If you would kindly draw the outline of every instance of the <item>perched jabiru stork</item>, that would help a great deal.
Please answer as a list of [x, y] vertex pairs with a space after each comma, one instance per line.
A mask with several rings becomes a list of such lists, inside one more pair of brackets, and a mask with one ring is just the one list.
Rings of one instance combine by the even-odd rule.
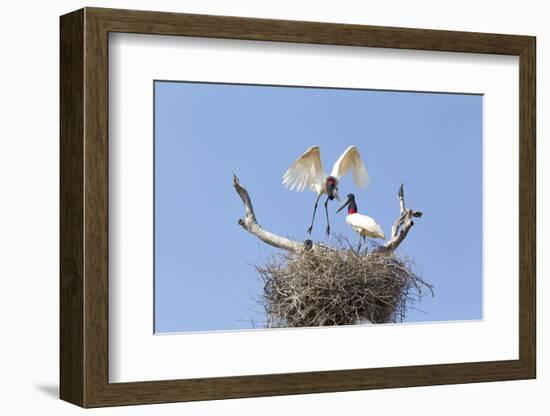
[[358, 213], [354, 194], [348, 194], [345, 202], [336, 212], [340, 212], [344, 207], [348, 206], [348, 214], [345, 221], [351, 226], [351, 228], [359, 234], [359, 246], [357, 251], [359, 252], [361, 247], [361, 243], [366, 237], [373, 238], [379, 238], [384, 239], [385, 237], [382, 229], [373, 218]]
[[356, 146], [349, 146], [334, 164], [331, 174], [327, 175], [324, 171], [320, 156], [320, 150], [319, 146], [312, 146], [291, 165], [283, 176], [283, 185], [287, 187], [291, 190], [302, 192], [306, 187], [317, 193], [317, 197], [314, 208], [311, 224], [306, 231], [311, 234], [319, 200], [324, 193], [328, 196], [324, 204], [325, 208], [327, 223], [326, 234], [330, 235], [330, 227], [327, 204], [329, 200], [338, 199], [338, 185], [341, 178], [351, 170], [355, 184], [362, 189], [366, 188], [369, 182], [369, 176]]

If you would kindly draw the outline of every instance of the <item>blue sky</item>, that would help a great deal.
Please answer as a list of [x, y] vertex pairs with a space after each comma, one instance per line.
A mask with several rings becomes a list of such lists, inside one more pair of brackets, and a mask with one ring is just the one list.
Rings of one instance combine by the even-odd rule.
[[[282, 186], [281, 178], [288, 166], [310, 146], [319, 144], [325, 171], [330, 172], [333, 163], [348, 145], [357, 144], [373, 182], [366, 191], [357, 191], [350, 176], [341, 180], [339, 194], [355, 193], [359, 211], [376, 219], [387, 236], [398, 213], [397, 188], [404, 181], [407, 206], [424, 212], [398, 251], [416, 262], [415, 271], [434, 286], [435, 298], [426, 297], [408, 312], [406, 322], [482, 319], [482, 96], [475, 95], [193, 83], [156, 81], [155, 91], [155, 332], [172, 332], [251, 329], [253, 320], [260, 327], [264, 318], [262, 307], [255, 300], [262, 288], [254, 268], [276, 251], [241, 229], [236, 221], [243, 216], [243, 207], [232, 186], [232, 172], [236, 173], [251, 195], [259, 222], [270, 231], [304, 240], [315, 200], [313, 191], [291, 192]], [[333, 202], [329, 206], [332, 231], [356, 241], [356, 235], [345, 223], [345, 211], [335, 214], [338, 204]], [[324, 241], [325, 219], [321, 204], [313, 232], [314, 240]]]

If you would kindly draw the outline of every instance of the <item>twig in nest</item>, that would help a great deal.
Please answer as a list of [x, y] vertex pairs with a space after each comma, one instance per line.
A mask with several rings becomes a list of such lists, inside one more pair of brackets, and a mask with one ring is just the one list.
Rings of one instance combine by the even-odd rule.
[[352, 324], [366, 320], [375, 323], [399, 322], [404, 319], [408, 306], [418, 301], [426, 291], [432, 292], [432, 287], [412, 272], [410, 261], [381, 253], [359, 256], [342, 245], [339, 249], [322, 253], [311, 251], [300, 254], [288, 253], [275, 256], [266, 264], [257, 268], [264, 284], [264, 291], [261, 300], [267, 315], [267, 327], [298, 327], [344, 325]]

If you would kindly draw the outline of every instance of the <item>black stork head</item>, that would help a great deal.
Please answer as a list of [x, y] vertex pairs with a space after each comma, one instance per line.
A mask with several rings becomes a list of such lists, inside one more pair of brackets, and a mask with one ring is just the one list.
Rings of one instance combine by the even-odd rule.
[[338, 181], [335, 177], [331, 176], [328, 176], [326, 180], [326, 191], [329, 199], [332, 200], [335, 198], [339, 199], [338, 194]]
[[348, 214], [352, 214], [357, 213], [357, 205], [355, 201], [355, 198], [354, 194], [349, 193], [351, 194], [348, 194], [345, 201], [341, 207], [336, 211], [337, 213], [341, 211], [344, 207], [349, 206], [348, 209]]

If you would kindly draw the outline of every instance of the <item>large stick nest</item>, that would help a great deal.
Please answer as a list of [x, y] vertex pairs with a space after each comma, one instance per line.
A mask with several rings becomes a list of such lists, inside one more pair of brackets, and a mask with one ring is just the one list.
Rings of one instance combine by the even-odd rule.
[[307, 240], [302, 243], [273, 233], [261, 227], [256, 218], [250, 196], [234, 174], [233, 185], [244, 206], [246, 217], [237, 221], [244, 229], [268, 245], [282, 249], [285, 253], [274, 256], [264, 265], [256, 268], [264, 282], [264, 292], [260, 300], [265, 309], [267, 317], [266, 327], [300, 327], [346, 325], [361, 323], [389, 323], [402, 321], [409, 307], [419, 301], [427, 289], [433, 296], [432, 287], [413, 273], [410, 260], [397, 256], [396, 250], [405, 239], [414, 224], [413, 219], [422, 217], [422, 212], [405, 207], [404, 186], [398, 188], [399, 216], [393, 224], [390, 238], [367, 254], [360, 255], [354, 251], [346, 240], [338, 237], [336, 246], [330, 247]]
[[266, 327], [272, 328], [283, 327], [303, 327], [345, 325], [364, 323], [383, 323], [402, 322], [409, 306], [419, 301], [423, 294], [427, 291], [433, 295], [432, 287], [413, 273], [410, 261], [404, 258], [398, 258], [395, 253], [374, 252], [363, 255], [357, 254], [354, 250], [345, 248], [342, 239], [339, 239], [340, 249], [314, 250], [299, 253], [289, 252], [273, 256], [265, 265], [256, 267], [264, 284], [264, 292], [259, 301], [265, 309], [267, 317]]

